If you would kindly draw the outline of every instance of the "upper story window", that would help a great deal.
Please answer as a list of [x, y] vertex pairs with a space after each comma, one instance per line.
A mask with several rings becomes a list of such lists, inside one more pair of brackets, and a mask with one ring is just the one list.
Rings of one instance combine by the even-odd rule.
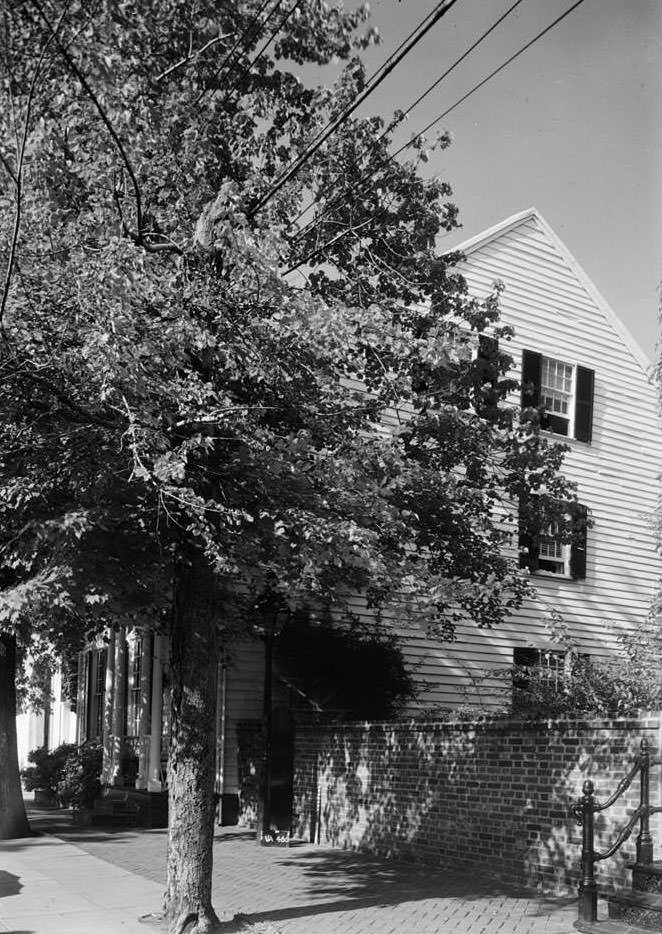
[[542, 426], [562, 435], [590, 443], [592, 436], [594, 379], [593, 370], [556, 358], [544, 356], [536, 351], [524, 350], [522, 356], [522, 407], [544, 408], [541, 422]]
[[560, 575], [566, 577], [571, 577], [571, 545], [563, 543], [557, 526], [551, 525], [538, 538], [537, 570]]
[[520, 501], [519, 534], [519, 558], [521, 567], [526, 567], [534, 574], [553, 575], [567, 579], [582, 580], [586, 578], [587, 529], [590, 524], [586, 507], [577, 503], [569, 504], [567, 516], [573, 522], [575, 527], [572, 536], [561, 531], [558, 523], [545, 524], [544, 520], [538, 521], [536, 517], [537, 508], [526, 510]]

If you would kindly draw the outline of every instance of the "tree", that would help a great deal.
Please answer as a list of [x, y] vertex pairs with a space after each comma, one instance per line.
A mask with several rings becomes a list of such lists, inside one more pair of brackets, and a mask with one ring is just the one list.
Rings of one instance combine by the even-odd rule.
[[[5, 285], [0, 302], [3, 413], [2, 562], [8, 576], [0, 605], [2, 628], [22, 643], [69, 641], [109, 622], [145, 619], [164, 626], [164, 606], [172, 648], [173, 736], [169, 759], [170, 818], [165, 912], [170, 932], [213, 930], [217, 920], [211, 901], [215, 663], [220, 638], [250, 623], [267, 592], [295, 607], [347, 613], [347, 593], [361, 592], [378, 617], [388, 605], [448, 639], [460, 618], [496, 626], [527, 594], [527, 574], [502, 551], [520, 499], [535, 493], [546, 517], [562, 520], [572, 491], [558, 473], [564, 451], [540, 434], [538, 413], [499, 405], [511, 389], [508, 355], [477, 338], [508, 339], [498, 320], [498, 291], [483, 304], [471, 299], [451, 260], [435, 251], [436, 235], [457, 223], [447, 184], [418, 174], [423, 145], [406, 164], [387, 158], [390, 134], [380, 120], [351, 117], [345, 111], [367, 80], [356, 52], [373, 38], [359, 33], [368, 14], [325, 3], [295, 4], [268, 22], [259, 1], [101, 0], [96, 4], [26, 0], [6, 11], [2, 27], [3, 91], [1, 162], [7, 193], [0, 201]], [[292, 63], [328, 63], [335, 56], [348, 62], [333, 88], [306, 88], [291, 72]], [[307, 149], [321, 127], [342, 116], [337, 129], [314, 155]], [[297, 218], [310, 204], [313, 222]]]

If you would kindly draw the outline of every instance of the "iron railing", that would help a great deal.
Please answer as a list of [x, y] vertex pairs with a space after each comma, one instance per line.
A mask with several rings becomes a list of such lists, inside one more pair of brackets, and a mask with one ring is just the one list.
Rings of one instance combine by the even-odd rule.
[[[612, 795], [602, 804], [595, 799], [594, 783], [590, 780], [584, 781], [582, 798], [571, 808], [578, 824], [582, 826], [582, 852], [578, 915], [580, 921], [597, 921], [597, 885], [595, 879], [595, 864], [612, 856], [631, 835], [638, 820], [639, 832], [636, 843], [636, 860], [638, 864], [649, 864], [653, 862], [653, 843], [650, 831], [650, 815], [662, 811], [662, 806], [651, 806], [650, 801], [650, 767], [662, 764], [662, 758], [652, 759], [648, 740], [643, 738], [640, 746], [641, 750], [628, 774], [620, 781]], [[595, 852], [594, 847], [594, 815], [609, 808], [630, 786], [638, 773], [640, 774], [640, 802], [625, 826], [621, 829], [612, 845], [603, 852]]]

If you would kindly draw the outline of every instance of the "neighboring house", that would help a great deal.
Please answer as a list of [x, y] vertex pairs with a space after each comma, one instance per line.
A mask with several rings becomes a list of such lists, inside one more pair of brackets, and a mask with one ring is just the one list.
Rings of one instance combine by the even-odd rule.
[[[557, 542], [552, 531], [532, 542], [513, 534], [512, 556], [523, 546], [537, 594], [495, 631], [462, 625], [453, 644], [434, 642], [412, 629], [403, 634], [404, 651], [421, 691], [407, 713], [472, 704], [492, 704], [502, 700], [505, 680], [488, 674], [498, 668], [505, 672], [514, 662], [561, 667], [564, 661], [550, 629], [561, 620], [578, 651], [606, 659], [617, 650], [619, 633], [635, 632], [644, 626], [660, 575], [651, 523], [657, 500], [661, 461], [656, 393], [649, 377], [649, 362], [565, 247], [534, 209], [513, 217], [458, 247], [467, 258], [459, 267], [476, 298], [487, 296], [496, 280], [506, 286], [501, 297], [502, 322], [515, 328], [516, 337], [502, 348], [514, 357], [514, 376], [526, 383], [525, 405], [546, 406], [550, 429], [570, 446], [564, 473], [577, 482], [579, 500], [592, 522], [585, 541], [573, 547]], [[104, 782], [159, 793], [164, 783], [164, 742], [168, 729], [167, 647], [163, 637], [135, 631], [127, 637], [120, 631], [106, 644], [81, 655], [78, 702], [78, 740], [97, 739], [105, 744]], [[233, 647], [226, 664], [219, 663], [217, 789], [222, 799], [224, 823], [235, 819], [244, 761], [239, 755], [240, 738], [246, 724], [259, 724], [263, 713], [264, 643], [258, 639]], [[293, 697], [287, 686], [274, 684], [274, 708], [286, 707]]]
[[29, 708], [22, 709], [16, 719], [19, 768], [28, 766], [28, 752], [43, 745], [52, 749], [64, 743], [76, 743], [77, 727], [76, 705], [69, 697], [70, 684], [65, 682], [62, 671], [58, 668], [53, 674], [50, 680], [50, 692], [52, 700], [48, 710], [36, 712]]

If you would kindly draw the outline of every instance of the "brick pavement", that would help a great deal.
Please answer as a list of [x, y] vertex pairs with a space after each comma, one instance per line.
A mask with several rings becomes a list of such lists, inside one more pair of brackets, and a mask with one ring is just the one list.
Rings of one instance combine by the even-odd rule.
[[[570, 934], [576, 915], [576, 899], [538, 896], [510, 889], [479, 875], [455, 874], [434, 868], [375, 858], [368, 855], [307, 845], [296, 845], [288, 849], [259, 847], [250, 832], [225, 827], [217, 835], [214, 852], [214, 904], [223, 921], [240, 914], [253, 923], [264, 922], [266, 928], [287, 934], [391, 934], [531, 934]], [[35, 817], [34, 827], [50, 830], [88, 854], [153, 883], [163, 884], [165, 873], [166, 831], [162, 830], [74, 828], [62, 811]]]

